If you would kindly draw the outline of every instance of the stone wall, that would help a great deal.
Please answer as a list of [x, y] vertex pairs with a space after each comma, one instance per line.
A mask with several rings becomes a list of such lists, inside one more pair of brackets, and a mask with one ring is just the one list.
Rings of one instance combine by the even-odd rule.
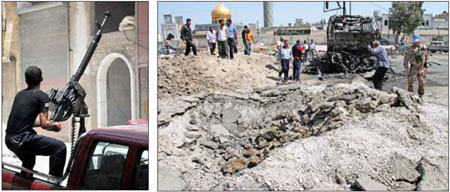
[[[68, 3], [54, 2], [44, 2], [37, 4], [33, 4], [29, 7], [20, 8], [17, 12], [20, 18], [20, 45], [21, 57], [20, 68], [21, 88], [25, 88], [26, 85], [23, 72], [30, 66], [37, 66], [42, 70], [43, 80], [40, 89], [45, 92], [53, 88], [60, 89], [64, 87], [68, 80], [70, 72], [69, 65], [69, 44], [68, 7]], [[70, 121], [66, 121], [62, 123], [63, 128], [60, 133], [51, 132], [38, 128], [35, 129], [39, 134], [59, 139], [65, 141], [69, 141]]]
[[[87, 129], [93, 129], [98, 128], [99, 120], [106, 118], [98, 116], [98, 104], [99, 100], [97, 86], [97, 76], [101, 74], [99, 74], [99, 69], [101, 66], [101, 63], [108, 55], [113, 54], [118, 54], [122, 55], [129, 61], [132, 66], [132, 72], [136, 78], [137, 70], [136, 61], [137, 63], [136, 51], [134, 42], [127, 40], [123, 33], [119, 31], [120, 32], [113, 32], [104, 34], [90, 62], [90, 71], [88, 75], [84, 77], [81, 82], [83, 86], [88, 94], [86, 98], [87, 105], [90, 107], [90, 112], [91, 116], [87, 119]], [[138, 93], [137, 89], [134, 89], [135, 95], [134, 101], [136, 101]], [[138, 83], [135, 79], [133, 84], [137, 85]], [[107, 66], [111, 63], [103, 63]], [[102, 112], [103, 115], [108, 113]], [[108, 67], [106, 66], [102, 66], [103, 67]], [[138, 108], [136, 105], [136, 109]]]

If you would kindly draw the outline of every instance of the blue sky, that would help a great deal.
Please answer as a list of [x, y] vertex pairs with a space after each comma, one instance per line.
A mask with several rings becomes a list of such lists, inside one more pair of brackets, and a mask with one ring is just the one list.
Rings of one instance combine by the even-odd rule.
[[[318, 22], [322, 19], [328, 20], [329, 16], [337, 13], [335, 11], [324, 13], [323, 10], [324, 2], [273, 2], [273, 14], [274, 26], [286, 26], [290, 23], [294, 23], [296, 18], [300, 18], [310, 23]], [[172, 16], [183, 16], [184, 20], [188, 17], [192, 19], [192, 24], [211, 24], [211, 11], [219, 2], [158, 2], [158, 25], [164, 22], [163, 15], [168, 14], [172, 14]], [[233, 23], [242, 23], [246, 24], [259, 22], [259, 26], [263, 26], [263, 2], [223, 2], [223, 4], [231, 10]], [[379, 10], [383, 13], [387, 13], [392, 4], [391, 2], [352, 2], [352, 14], [354, 15], [373, 16], [374, 10]], [[424, 2], [423, 8], [426, 10], [425, 13], [438, 14], [448, 10], [448, 1], [443, 2]]]

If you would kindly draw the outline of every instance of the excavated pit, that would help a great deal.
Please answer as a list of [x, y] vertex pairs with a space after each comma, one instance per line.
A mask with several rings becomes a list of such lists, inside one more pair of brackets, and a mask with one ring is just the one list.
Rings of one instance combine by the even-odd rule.
[[[195, 168], [177, 167], [182, 170], [180, 173], [189, 174], [191, 168], [215, 175], [219, 174], [228, 177], [238, 175], [244, 170], [255, 168], [271, 155], [272, 151], [297, 140], [320, 135], [332, 130], [338, 129], [347, 121], [367, 117], [376, 113], [386, 113], [395, 108], [406, 108], [408, 120], [416, 128], [407, 130], [410, 137], [419, 140], [425, 139], [432, 131], [421, 123], [416, 107], [422, 103], [421, 99], [401, 89], [394, 88], [388, 93], [375, 90], [370, 88], [360, 78], [355, 78], [351, 84], [340, 84], [332, 86], [304, 86], [297, 84], [281, 86], [276, 88], [256, 90], [252, 95], [248, 95], [221, 93], [212, 93], [181, 97], [160, 101], [158, 105], [158, 141], [159, 161], [170, 156], [183, 157], [187, 164], [193, 163]], [[408, 184], [417, 180], [407, 180]], [[395, 182], [406, 182], [400, 179]]]

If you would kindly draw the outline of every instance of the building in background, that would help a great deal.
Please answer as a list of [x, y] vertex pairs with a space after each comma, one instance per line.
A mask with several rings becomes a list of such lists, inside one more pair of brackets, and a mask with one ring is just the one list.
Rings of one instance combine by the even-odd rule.
[[[105, 25], [103, 36], [80, 81], [87, 93], [85, 100], [89, 108], [90, 117], [86, 119], [87, 130], [102, 127], [124, 124], [129, 119], [148, 119], [148, 2], [30, 2], [3, 2], [2, 28], [3, 32], [2, 72], [3, 82], [2, 94], [3, 106], [3, 126], [6, 123], [15, 94], [26, 86], [23, 72], [28, 67], [34, 65], [42, 68], [44, 79], [41, 89], [47, 91], [52, 88], [62, 88], [77, 69], [89, 45], [96, 30], [95, 20], [101, 22], [107, 9], [112, 15]], [[70, 124], [68, 119], [63, 125], [61, 133], [54, 133], [35, 129], [41, 134], [56, 137], [66, 141], [69, 141]]]
[[[421, 38], [423, 43], [428, 44], [431, 42], [434, 37], [443, 37], [443, 41], [448, 42], [448, 12], [444, 11], [443, 13], [434, 16], [434, 18], [432, 14], [423, 14], [423, 21], [422, 25], [417, 28], [414, 33], [421, 34], [422, 38]], [[384, 13], [380, 15], [380, 11], [374, 11], [374, 19], [376, 20], [378, 28], [379, 28], [382, 35], [382, 38], [387, 39], [392, 42], [396, 41], [395, 40], [395, 36], [393, 33], [392, 29], [389, 28], [389, 14]], [[401, 34], [400, 38], [403, 36]], [[407, 40], [409, 39], [411, 38], [407, 38]]]

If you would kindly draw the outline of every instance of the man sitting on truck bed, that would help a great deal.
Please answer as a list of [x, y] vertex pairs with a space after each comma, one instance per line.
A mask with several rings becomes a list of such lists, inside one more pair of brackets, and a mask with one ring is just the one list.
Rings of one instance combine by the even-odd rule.
[[[25, 72], [25, 77], [28, 87], [18, 93], [15, 97], [11, 112], [8, 120], [5, 139], [6, 146], [17, 155], [17, 156], [22, 162], [22, 167], [32, 170], [35, 164], [36, 155], [50, 156], [50, 169], [49, 174], [58, 177], [62, 177], [66, 156], [66, 147], [64, 143], [56, 139], [43, 136], [37, 134], [33, 127], [41, 127], [45, 130], [59, 132], [61, 129], [61, 124], [58, 122], [51, 122], [48, 118], [49, 98], [47, 94], [40, 90], [40, 86], [43, 79], [41, 70], [35, 66], [29, 66]], [[37, 121], [38, 114], [40, 119]]]

